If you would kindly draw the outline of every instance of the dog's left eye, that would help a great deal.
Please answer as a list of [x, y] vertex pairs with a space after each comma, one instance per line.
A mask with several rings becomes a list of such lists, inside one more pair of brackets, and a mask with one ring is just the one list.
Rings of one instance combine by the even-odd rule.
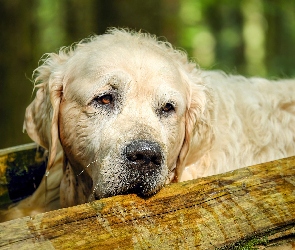
[[162, 111], [166, 113], [170, 112], [175, 110], [174, 105], [170, 103], [166, 103], [162, 108]]

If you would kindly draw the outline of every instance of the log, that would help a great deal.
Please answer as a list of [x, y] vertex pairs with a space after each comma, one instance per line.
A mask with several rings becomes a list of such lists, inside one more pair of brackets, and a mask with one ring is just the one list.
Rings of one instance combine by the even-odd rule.
[[47, 159], [47, 152], [42, 147], [38, 147], [36, 143], [30, 143], [0, 150], [0, 209], [4, 209], [13, 203], [25, 198], [33, 193], [36, 189], [40, 183], [45, 172]]
[[134, 195], [123, 195], [107, 198], [77, 206], [5, 222], [0, 224], [0, 249], [266, 249], [292, 249], [295, 245], [295, 157], [293, 157], [240, 169], [232, 172], [185, 182], [167, 185], [158, 193], [150, 198], [144, 199]]

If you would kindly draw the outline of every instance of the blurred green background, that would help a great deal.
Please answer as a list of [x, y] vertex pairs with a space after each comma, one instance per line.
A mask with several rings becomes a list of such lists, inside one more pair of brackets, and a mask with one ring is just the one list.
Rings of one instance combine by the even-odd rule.
[[221, 69], [229, 73], [243, 74], [247, 76], [261, 76], [273, 79], [295, 77], [294, 61], [295, 57], [295, 0], [289, 0], [140, 0], [0, 0], [0, 109], [0, 148], [7, 147], [30, 142], [29, 137], [21, 132], [25, 109], [32, 99], [32, 84], [30, 80], [33, 70], [37, 67], [40, 57], [47, 52], [58, 51], [59, 47], [68, 45], [92, 34], [103, 34], [107, 27], [129, 27], [137, 30], [141, 29], [165, 38], [178, 48], [185, 49], [191, 58], [197, 61], [203, 69]]

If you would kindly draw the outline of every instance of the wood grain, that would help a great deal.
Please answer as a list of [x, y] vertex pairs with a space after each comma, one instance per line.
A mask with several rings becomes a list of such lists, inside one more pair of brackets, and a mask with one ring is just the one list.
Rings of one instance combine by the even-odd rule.
[[157, 194], [147, 199], [140, 198], [135, 195], [124, 195], [103, 199], [90, 203], [37, 215], [33, 218], [28, 217], [6, 222], [0, 224], [0, 249], [214, 249], [218, 248], [225, 249], [267, 249], [292, 249], [295, 241], [295, 157], [291, 157], [234, 171], [223, 174], [186, 182], [168, 185]]

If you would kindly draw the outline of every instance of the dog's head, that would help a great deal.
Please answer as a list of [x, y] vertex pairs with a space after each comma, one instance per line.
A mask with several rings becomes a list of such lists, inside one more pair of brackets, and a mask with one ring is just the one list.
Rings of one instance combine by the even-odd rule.
[[78, 44], [74, 48], [64, 49], [57, 54], [50, 54], [45, 62], [36, 71], [37, 92], [35, 99], [26, 110], [25, 128], [32, 139], [50, 151], [48, 169], [53, 164], [57, 149], [60, 143], [64, 151], [64, 175], [61, 185], [61, 206], [75, 205], [92, 199], [133, 192], [143, 196], [148, 196], [158, 191], [165, 183], [175, 178], [174, 173], [181, 173], [194, 131], [196, 120], [201, 119], [205, 108], [206, 98], [205, 89], [195, 64], [188, 62], [185, 54], [172, 48], [170, 44], [158, 41], [150, 35], [114, 29], [107, 34], [93, 37]]

